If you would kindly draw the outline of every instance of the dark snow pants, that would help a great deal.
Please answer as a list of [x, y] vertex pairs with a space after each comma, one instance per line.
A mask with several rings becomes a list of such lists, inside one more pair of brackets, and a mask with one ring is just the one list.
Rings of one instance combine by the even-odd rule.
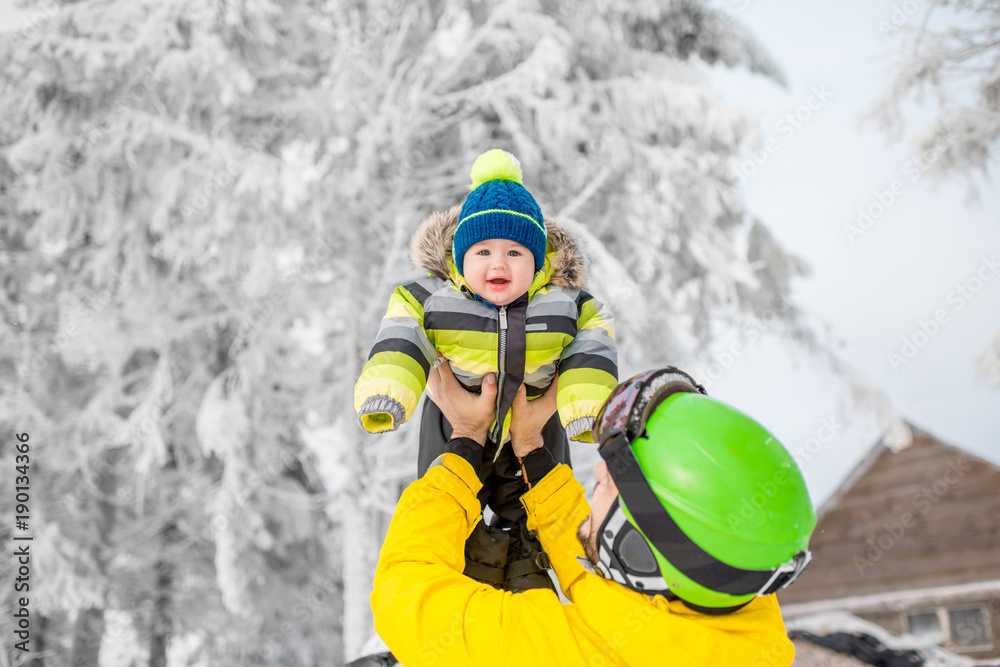
[[[526, 513], [518, 498], [528, 489], [522, 479], [520, 466], [509, 443], [503, 449], [495, 462], [496, 445], [488, 440], [484, 446], [483, 471], [484, 485], [478, 495], [482, 508], [488, 505], [496, 515], [512, 524], [526, 520]], [[453, 430], [450, 424], [430, 397], [426, 397], [421, 418], [418, 460], [418, 476], [422, 476], [437, 457], [443, 453]], [[571, 465], [569, 446], [565, 431], [560, 422], [558, 413], [554, 413], [542, 430], [544, 446], [550, 451], [557, 462]]]

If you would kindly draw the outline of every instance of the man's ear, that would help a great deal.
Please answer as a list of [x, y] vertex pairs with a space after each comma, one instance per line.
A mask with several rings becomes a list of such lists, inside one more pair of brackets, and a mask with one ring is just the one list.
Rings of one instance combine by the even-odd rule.
[[618, 495], [618, 490], [613, 478], [607, 468], [607, 464], [604, 460], [600, 460], [595, 467], [595, 473], [602, 484], [606, 484], [614, 491], [615, 495]]
[[620, 495], [616, 484], [613, 478], [609, 472], [607, 476], [606, 482], [615, 495]]

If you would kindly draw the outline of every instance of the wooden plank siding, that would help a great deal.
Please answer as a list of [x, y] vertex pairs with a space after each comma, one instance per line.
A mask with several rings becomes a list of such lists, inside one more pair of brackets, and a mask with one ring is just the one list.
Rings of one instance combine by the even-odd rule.
[[784, 605], [925, 588], [1000, 580], [1000, 469], [915, 429], [913, 444], [897, 452], [881, 447], [823, 509], [810, 545], [814, 560], [801, 579], [778, 595]]

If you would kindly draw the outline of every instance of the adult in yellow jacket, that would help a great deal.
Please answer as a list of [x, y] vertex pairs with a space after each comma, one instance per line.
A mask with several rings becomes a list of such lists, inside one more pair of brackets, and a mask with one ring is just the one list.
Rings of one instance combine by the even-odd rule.
[[[754, 667], [790, 665], [795, 653], [786, 633], [773, 591], [795, 579], [804, 567], [801, 550], [788, 560], [752, 567], [717, 564], [701, 549], [701, 570], [689, 568], [682, 553], [676, 558], [685, 571], [672, 571], [662, 565], [670, 545], [644, 539], [648, 553], [635, 540], [637, 522], [648, 529], [648, 515], [626, 512], [616, 479], [629, 487], [625, 494], [638, 506], [634, 480], [629, 480], [613, 451], [598, 467], [592, 510], [568, 466], [556, 464], [540, 443], [539, 430], [556, 407], [553, 389], [529, 404], [521, 393], [516, 400], [512, 443], [524, 470], [526, 490], [522, 497], [530, 529], [536, 531], [569, 604], [562, 604], [554, 592], [538, 589], [516, 594], [491, 588], [462, 575], [464, 542], [481, 516], [476, 494], [481, 484], [478, 474], [486, 432], [492, 421], [490, 402], [496, 387], [487, 378], [481, 397], [463, 391], [445, 363], [430, 376], [429, 389], [455, 429], [446, 453], [403, 493], [382, 548], [371, 597], [377, 631], [405, 667], [425, 665], [750, 665]], [[602, 411], [595, 434], [608, 435], [601, 448], [618, 446], [613, 430], [635, 445], [635, 428], [645, 435], [647, 418], [661, 411], [656, 406], [674, 398], [693, 399], [697, 384], [687, 376], [670, 372], [621, 384]], [[798, 524], [799, 539], [787, 541], [784, 550], [801, 548], [816, 520], [806, 496], [807, 508], [790, 511], [787, 521]], [[743, 550], [759, 554], [768, 549], [750, 540]], [[710, 582], [719, 573], [744, 584]], [[758, 525], [761, 517], [742, 517], [743, 527]], [[650, 553], [655, 559], [656, 577], [648, 574]], [[689, 541], [680, 551], [698, 551], [700, 546]], [[799, 488], [801, 476], [784, 483]], [[713, 591], [702, 584], [729, 590]]]

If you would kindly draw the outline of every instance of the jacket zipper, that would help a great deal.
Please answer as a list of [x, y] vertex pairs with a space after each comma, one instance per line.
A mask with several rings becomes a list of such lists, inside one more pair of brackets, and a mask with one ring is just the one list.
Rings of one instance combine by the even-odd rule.
[[502, 435], [503, 422], [505, 415], [500, 415], [501, 400], [506, 373], [506, 355], [507, 333], [507, 305], [500, 307], [498, 313], [498, 337], [499, 341], [498, 360], [498, 370], [496, 404], [495, 411], [497, 415], [497, 423], [493, 435], [493, 440], [496, 444], [497, 448], [494, 461], [498, 458], [500, 451], [500, 439]]

